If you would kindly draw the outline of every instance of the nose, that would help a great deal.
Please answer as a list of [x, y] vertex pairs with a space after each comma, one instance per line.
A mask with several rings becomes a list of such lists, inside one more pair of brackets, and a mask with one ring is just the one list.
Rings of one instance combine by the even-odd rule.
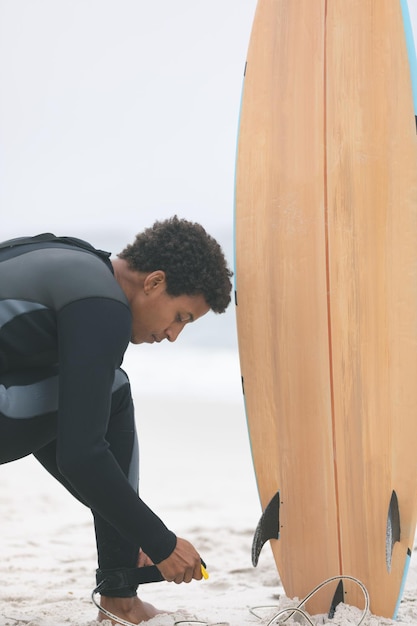
[[170, 327], [164, 332], [166, 332], [166, 336], [169, 342], [175, 342], [178, 337], [182, 331], [184, 327], [183, 325], [177, 325], [174, 327]]

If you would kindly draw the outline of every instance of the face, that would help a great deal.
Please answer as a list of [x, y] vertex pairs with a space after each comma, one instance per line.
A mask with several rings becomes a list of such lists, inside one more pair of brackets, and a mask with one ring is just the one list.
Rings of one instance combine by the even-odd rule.
[[146, 277], [143, 287], [130, 302], [132, 314], [132, 333], [131, 342], [135, 344], [144, 343], [158, 343], [165, 339], [171, 342], [175, 341], [186, 325], [195, 321], [207, 313], [210, 308], [201, 294], [193, 296], [183, 295], [176, 297], [171, 296], [166, 293], [166, 285], [164, 273], [154, 272]]

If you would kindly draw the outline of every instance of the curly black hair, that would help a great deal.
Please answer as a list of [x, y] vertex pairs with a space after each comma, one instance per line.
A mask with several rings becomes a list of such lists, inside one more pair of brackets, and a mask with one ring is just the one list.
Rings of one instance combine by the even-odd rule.
[[156, 221], [153, 226], [138, 234], [133, 244], [127, 246], [118, 256], [127, 261], [131, 269], [142, 272], [165, 271], [167, 286], [167, 293], [173, 296], [202, 294], [210, 308], [216, 313], [223, 313], [230, 303], [231, 279], [233, 273], [228, 267], [223, 251], [215, 239], [208, 234], [200, 224], [180, 219], [176, 215], [163, 221]]

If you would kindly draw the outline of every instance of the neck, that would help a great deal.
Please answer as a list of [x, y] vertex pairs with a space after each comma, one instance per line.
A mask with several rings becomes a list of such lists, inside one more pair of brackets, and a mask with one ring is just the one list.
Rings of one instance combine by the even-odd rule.
[[112, 263], [115, 277], [121, 288], [125, 294], [130, 304], [134, 296], [138, 289], [143, 288], [144, 276], [142, 273], [131, 269], [128, 264], [124, 259], [117, 258], [111, 261]]

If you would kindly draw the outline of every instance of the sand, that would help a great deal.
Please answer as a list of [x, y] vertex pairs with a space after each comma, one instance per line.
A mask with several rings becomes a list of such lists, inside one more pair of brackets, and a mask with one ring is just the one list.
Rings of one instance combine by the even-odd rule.
[[[175, 612], [171, 615], [159, 616], [148, 622], [149, 626], [173, 626], [176, 620], [192, 617], [209, 623], [226, 622], [233, 626], [267, 624], [269, 617], [288, 603], [278, 577], [269, 547], [264, 548], [257, 568], [252, 567], [250, 558], [252, 537], [260, 514], [260, 510], [252, 467], [242, 404], [234, 400], [210, 401], [169, 395], [156, 399], [145, 394], [139, 398], [140, 413], [137, 417], [141, 441], [141, 495], [175, 533], [192, 541], [204, 558], [210, 575], [209, 579], [188, 584], [157, 583], [141, 586], [140, 597], [162, 609]], [[39, 466], [32, 457], [0, 467], [1, 549], [0, 626], [62, 626], [66, 625], [95, 626], [97, 612], [90, 599], [96, 565], [93, 527], [89, 511], [77, 502]], [[417, 624], [417, 559], [414, 551], [406, 587], [397, 622], [372, 616], [365, 623], [371, 626]], [[362, 611], [342, 604], [332, 622], [323, 616], [314, 616], [314, 623], [353, 626], [359, 623]], [[261, 621], [250, 612], [250, 608], [262, 605], [277, 607], [260, 611]], [[291, 618], [286, 623], [303, 623], [301, 618], [296, 622]]]

